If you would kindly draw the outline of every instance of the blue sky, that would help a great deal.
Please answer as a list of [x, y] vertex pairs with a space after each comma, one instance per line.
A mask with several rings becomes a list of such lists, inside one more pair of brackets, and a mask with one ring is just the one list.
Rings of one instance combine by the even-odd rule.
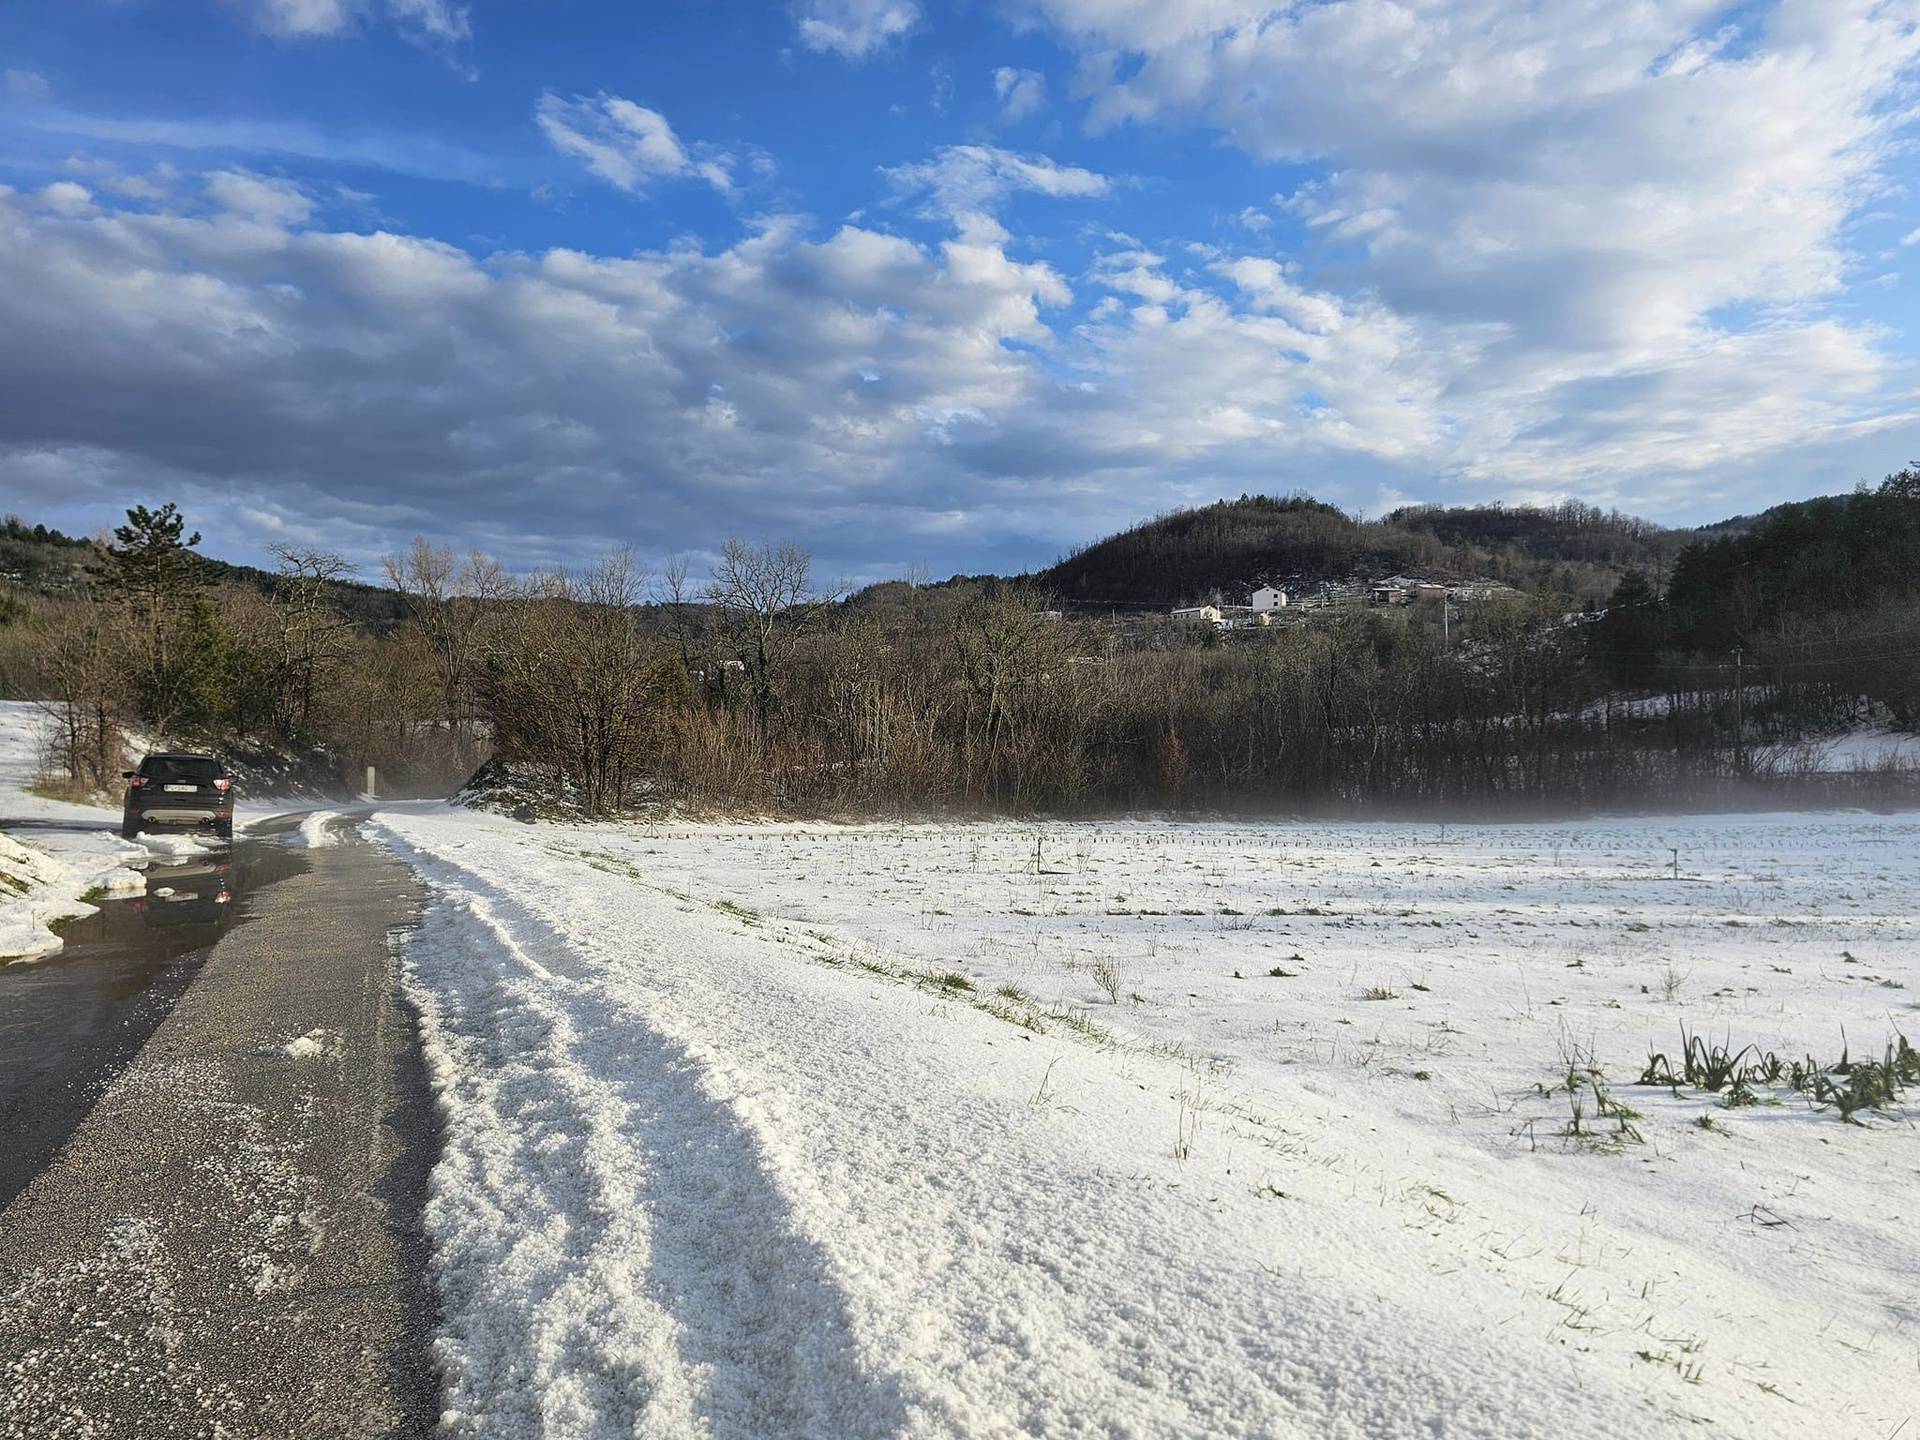
[[180, 499], [220, 553], [247, 557], [290, 537], [339, 549], [367, 567], [415, 533], [498, 551], [518, 568], [579, 562], [611, 541], [704, 557], [728, 534], [799, 540], [848, 578], [1029, 566], [1158, 510], [1249, 490], [1308, 491], [1370, 514], [1410, 501], [1587, 499], [1674, 521], [1706, 519], [1875, 477], [1920, 453], [1906, 271], [1920, 216], [1908, 179], [1917, 0], [1721, 5], [1702, 0], [1334, 0], [1278, 6], [1246, 0], [795, 0], [795, 4], [469, 3], [452, 0], [14, 0], [0, 26], [0, 504], [81, 531], [137, 500]]

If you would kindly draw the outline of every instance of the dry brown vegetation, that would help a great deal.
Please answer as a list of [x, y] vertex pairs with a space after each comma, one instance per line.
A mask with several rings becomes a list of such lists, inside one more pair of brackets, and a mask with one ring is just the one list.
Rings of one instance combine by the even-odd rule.
[[[1847, 660], [1846, 622], [1835, 622], [1818, 668], [1799, 649], [1751, 650], [1737, 698], [1727, 666], [1653, 657], [1632, 706], [1619, 704], [1619, 676], [1565, 596], [1512, 594], [1478, 603], [1328, 611], [1230, 635], [1178, 628], [1163, 619], [1060, 617], [1048, 593], [1021, 581], [881, 586], [850, 599], [816, 583], [804, 551], [731, 541], [700, 591], [679, 561], [655, 578], [619, 550], [584, 570], [515, 576], [498, 560], [417, 542], [385, 566], [405, 618], [379, 628], [351, 622], [334, 605], [339, 557], [288, 549], [265, 588], [211, 582], [172, 509], [132, 512], [80, 592], [40, 595], [0, 626], [0, 676], [13, 692], [47, 698], [58, 770], [77, 786], [111, 782], [123, 731], [304, 757], [312, 778], [348, 782], [376, 764], [387, 792], [446, 793], [486, 760], [541, 807], [605, 816], [648, 804], [727, 812], [817, 814], [1403, 811], [1726, 802], [1741, 789], [1770, 797], [1859, 800], [1871, 785], [1914, 777], [1815, 777], [1815, 756], [1779, 743], [1872, 693]], [[1894, 684], [1876, 657], [1872, 684]], [[1885, 625], [1879, 610], [1852, 624]]]

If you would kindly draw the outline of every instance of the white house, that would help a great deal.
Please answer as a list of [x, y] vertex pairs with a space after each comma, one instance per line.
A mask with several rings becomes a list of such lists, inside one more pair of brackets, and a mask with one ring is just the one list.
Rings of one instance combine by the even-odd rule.
[[1171, 610], [1171, 619], [1177, 622], [1212, 625], [1218, 627], [1225, 623], [1221, 610], [1212, 604], [1194, 607], [1178, 608]]
[[1270, 585], [1254, 591], [1249, 600], [1248, 607], [1256, 612], [1272, 612], [1285, 608], [1288, 603], [1288, 594]]

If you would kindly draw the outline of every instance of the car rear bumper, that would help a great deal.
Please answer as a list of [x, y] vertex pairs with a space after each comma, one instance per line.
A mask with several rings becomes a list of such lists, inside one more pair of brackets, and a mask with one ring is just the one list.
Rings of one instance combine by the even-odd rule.
[[231, 818], [231, 812], [203, 806], [185, 805], [164, 805], [130, 813], [130, 817], [143, 826], [210, 826]]

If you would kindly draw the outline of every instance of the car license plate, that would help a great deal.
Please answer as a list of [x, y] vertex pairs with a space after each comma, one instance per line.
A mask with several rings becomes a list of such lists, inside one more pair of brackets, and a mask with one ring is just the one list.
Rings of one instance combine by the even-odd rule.
[[197, 793], [199, 787], [191, 784], [169, 784], [164, 787], [165, 791], [171, 793]]

